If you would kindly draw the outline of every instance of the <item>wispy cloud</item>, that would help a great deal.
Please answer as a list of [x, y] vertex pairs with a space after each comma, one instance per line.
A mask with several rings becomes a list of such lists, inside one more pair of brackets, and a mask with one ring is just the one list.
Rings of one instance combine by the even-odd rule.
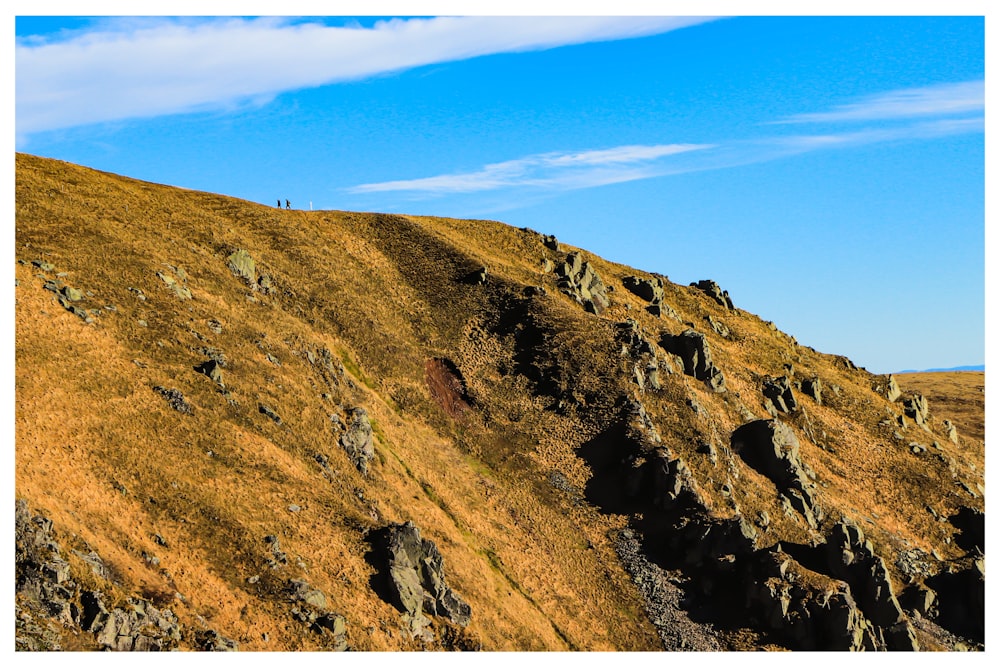
[[662, 33], [711, 20], [699, 17], [447, 17], [443, 18], [380, 21], [372, 27], [334, 27], [312, 22], [292, 22], [286, 19], [147, 19], [104, 22], [97, 30], [60, 36], [54, 41], [34, 39], [20, 41], [15, 48], [16, 87], [16, 128], [19, 135], [94, 123], [236, 106], [266, 101], [283, 92], [400, 71], [415, 67], [499, 53], [539, 50], [580, 43], [631, 38]]
[[[974, 94], [968, 93], [966, 83], [922, 89], [945, 91], [933, 105], [929, 95], [905, 95], [900, 91], [870, 98], [871, 104], [863, 109], [861, 104], [839, 106], [843, 114], [852, 109], [851, 120], [873, 121], [867, 126], [844, 131], [772, 136], [716, 142], [712, 144], [675, 144], [629, 145], [597, 150], [544, 153], [487, 165], [475, 171], [445, 174], [421, 178], [364, 184], [344, 189], [351, 194], [364, 194], [398, 192], [415, 197], [455, 195], [493, 191], [518, 192], [518, 196], [508, 198], [515, 206], [523, 192], [534, 196], [637, 180], [756, 164], [813, 152], [900, 141], [926, 140], [985, 131], [983, 113], [951, 118], [952, 113], [975, 111]], [[875, 100], [904, 99], [924, 99], [923, 103], [914, 103], [905, 109], [900, 104], [890, 113], [890, 103], [874, 104]], [[890, 117], [900, 120], [887, 126], [874, 121]], [[944, 97], [953, 100], [952, 104], [943, 103]], [[823, 113], [812, 117], [826, 117]]]
[[664, 158], [693, 151], [704, 150], [712, 146], [701, 144], [668, 144], [664, 145], [629, 145], [609, 149], [562, 153], [556, 152], [527, 156], [522, 158], [487, 165], [474, 172], [449, 174], [417, 179], [365, 184], [349, 188], [348, 192], [356, 194], [397, 191], [418, 192], [428, 194], [470, 193], [505, 188], [525, 187], [548, 190], [552, 189], [571, 190], [647, 178], [662, 172]]
[[855, 102], [844, 104], [823, 112], [799, 114], [774, 122], [778, 124], [870, 121], [963, 114], [983, 111], [985, 104], [984, 80], [971, 81], [897, 90], [867, 97]]

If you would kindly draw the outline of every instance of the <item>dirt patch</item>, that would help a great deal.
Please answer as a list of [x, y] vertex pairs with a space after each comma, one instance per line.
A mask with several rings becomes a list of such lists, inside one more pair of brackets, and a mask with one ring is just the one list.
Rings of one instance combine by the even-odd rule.
[[471, 403], [468, 397], [465, 383], [461, 373], [452, 361], [446, 358], [433, 358], [427, 360], [425, 364], [425, 379], [431, 395], [447, 414], [454, 419], [460, 420], [471, 407]]

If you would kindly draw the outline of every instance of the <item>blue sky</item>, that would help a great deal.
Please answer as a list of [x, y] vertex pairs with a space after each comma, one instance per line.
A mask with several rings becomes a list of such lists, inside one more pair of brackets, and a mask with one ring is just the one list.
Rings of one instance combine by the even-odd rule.
[[494, 219], [548, 233], [614, 261], [665, 274], [679, 284], [711, 277], [729, 291], [736, 305], [771, 320], [806, 346], [847, 356], [876, 373], [985, 362], [985, 174], [984, 21], [981, 17], [495, 17], [459, 16], [448, 18], [17, 18], [15, 62], [16, 149], [155, 182], [215, 192], [271, 205], [286, 198], [297, 208], [362, 210]]

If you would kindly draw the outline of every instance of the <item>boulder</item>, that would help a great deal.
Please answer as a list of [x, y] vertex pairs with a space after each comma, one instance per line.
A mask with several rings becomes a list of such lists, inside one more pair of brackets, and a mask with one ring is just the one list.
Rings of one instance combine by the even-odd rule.
[[811, 397], [818, 405], [822, 405], [822, 380], [818, 377], [812, 377], [814, 378], [802, 380], [801, 389], [803, 393]]
[[669, 352], [680, 357], [685, 374], [706, 382], [707, 387], [718, 393], [725, 391], [725, 380], [723, 374], [712, 362], [710, 349], [704, 334], [689, 329], [678, 335], [662, 334], [660, 345]]
[[374, 536], [375, 558], [385, 578], [390, 601], [410, 618], [416, 620], [428, 615], [445, 618], [462, 627], [467, 626], [471, 618], [471, 608], [447, 584], [441, 555], [434, 543], [421, 537], [419, 529], [410, 521], [399, 524], [391, 524]]
[[772, 414], [781, 413], [790, 413], [797, 409], [797, 403], [793, 393], [790, 379], [786, 376], [774, 378], [766, 378], [763, 384], [762, 392], [768, 404], [769, 410]]
[[221, 364], [217, 361], [213, 359], [209, 359], [209, 360], [199, 365], [194, 367], [196, 371], [205, 375], [218, 385], [223, 386], [221, 370]]
[[245, 249], [238, 249], [227, 257], [227, 263], [228, 267], [233, 274], [241, 278], [251, 284], [256, 284], [257, 277], [255, 261]]
[[658, 279], [641, 278], [636, 276], [627, 276], [622, 280], [624, 287], [637, 296], [646, 301], [652, 303], [658, 303], [662, 301], [664, 295], [663, 291], [662, 282]]
[[729, 296], [728, 292], [721, 289], [719, 285], [714, 281], [710, 280], [701, 280], [696, 283], [691, 283], [690, 286], [694, 287], [709, 296], [720, 305], [729, 310], [734, 309], [733, 303]]
[[602, 313], [610, 304], [606, 286], [589, 262], [583, 261], [579, 253], [575, 252], [567, 254], [565, 261], [557, 266], [556, 271], [558, 278], [557, 284], [560, 290], [573, 298], [589, 312], [596, 314]]
[[806, 467], [800, 457], [800, 445], [792, 429], [778, 420], [756, 420], [743, 425], [736, 429], [731, 436], [731, 448], [749, 466], [772, 481], [791, 507], [800, 513], [812, 527], [816, 528], [816, 521], [822, 519], [823, 514], [814, 497], [815, 484], [810, 481]]
[[902, 394], [894, 375], [890, 374], [887, 376], [882, 376], [878, 378], [873, 387], [874, 391], [882, 395], [890, 402], [895, 402]]
[[927, 402], [924, 396], [920, 394], [914, 394], [902, 401], [904, 414], [914, 420], [915, 424], [922, 425], [926, 423], [929, 412]]

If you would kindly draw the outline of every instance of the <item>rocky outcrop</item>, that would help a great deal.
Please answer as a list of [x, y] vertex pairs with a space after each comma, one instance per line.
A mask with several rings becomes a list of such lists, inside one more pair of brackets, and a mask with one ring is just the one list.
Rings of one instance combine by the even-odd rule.
[[327, 636], [331, 639], [333, 650], [338, 651], [348, 650], [347, 641], [346, 620], [344, 616], [327, 610], [328, 603], [324, 594], [304, 580], [300, 579], [290, 579], [287, 584], [287, 591], [290, 598], [295, 604], [291, 610], [292, 617], [305, 625], [315, 633]]
[[103, 595], [98, 592], [86, 591], [81, 596], [82, 613], [80, 619], [80, 628], [93, 633], [99, 648], [114, 651], [158, 651], [169, 650], [176, 647], [181, 635], [176, 616], [169, 610], [161, 611], [145, 600], [129, 598], [123, 607], [108, 609], [105, 605]]
[[[150, 601], [129, 595], [117, 604], [111, 604], [105, 592], [88, 588], [77, 580], [54, 531], [52, 521], [31, 511], [25, 501], [17, 500], [15, 508], [15, 587], [18, 607], [19, 647], [31, 650], [61, 650], [56, 638], [45, 632], [38, 621], [51, 620], [89, 634], [98, 649], [113, 651], [164, 651], [178, 648], [185, 632], [172, 610], [159, 608]], [[109, 569], [95, 552], [74, 552], [87, 564], [91, 572], [104, 582], [106, 587], [114, 588]], [[236, 643], [210, 631], [223, 643], [235, 650]], [[207, 650], [196, 641], [196, 647]]]
[[731, 437], [731, 448], [749, 466], [769, 479], [774, 483], [779, 493], [790, 506], [805, 518], [810, 527], [815, 528], [823, 518], [823, 513], [815, 498], [815, 485], [809, 478], [810, 472], [801, 459], [798, 440], [790, 427], [776, 420], [757, 420], [743, 425], [734, 431]]
[[231, 272], [238, 277], [251, 284], [256, 284], [257, 277], [256, 264], [252, 256], [244, 249], [238, 249], [227, 257], [227, 265]]
[[172, 293], [178, 298], [182, 300], [188, 300], [192, 298], [192, 294], [190, 290], [186, 285], [187, 279], [187, 274], [183, 268], [171, 266], [167, 265], [171, 272], [157, 271], [156, 274], [168, 289]]
[[370, 461], [375, 457], [373, 430], [366, 410], [362, 407], [356, 407], [348, 410], [348, 422], [344, 431], [340, 436], [339, 441], [340, 446], [347, 452], [348, 456], [357, 469], [363, 474], [367, 474]]
[[890, 374], [886, 376], [879, 376], [872, 386], [873, 390], [884, 397], [890, 402], [894, 402], [900, 398], [902, 392], [894, 376]]
[[641, 278], [636, 276], [626, 276], [622, 281], [625, 288], [640, 298], [651, 303], [658, 303], [662, 301], [664, 295], [662, 281], [658, 279]]
[[164, 398], [173, 409], [183, 414], [193, 414], [193, 408], [180, 391], [174, 388], [167, 388], [160, 386], [154, 386], [153, 390]]
[[427, 615], [446, 619], [461, 627], [467, 626], [471, 618], [471, 610], [468, 604], [452, 590], [446, 581], [443, 562], [440, 552], [432, 541], [422, 538], [419, 529], [410, 521], [399, 524], [392, 524], [372, 535], [371, 540], [373, 548], [372, 558], [382, 577], [381, 586], [389, 601], [404, 613], [415, 635], [421, 633], [428, 624]]
[[880, 645], [877, 629], [866, 619], [854, 600], [850, 587], [845, 583], [808, 570], [778, 546], [755, 554], [751, 576], [745, 578], [747, 606], [764, 627], [787, 637], [795, 648], [803, 650], [877, 650]]
[[818, 405], [822, 405], [822, 382], [819, 376], [802, 380], [801, 387], [802, 392], [813, 399]]
[[719, 285], [714, 281], [710, 280], [701, 280], [696, 283], [692, 283], [689, 285], [696, 288], [710, 297], [718, 304], [729, 310], [734, 309], [733, 303], [729, 296], [728, 292], [721, 289]]
[[685, 374], [705, 382], [708, 387], [715, 392], [725, 392], [725, 380], [723, 374], [713, 363], [708, 342], [704, 335], [691, 329], [689, 329], [678, 335], [662, 334], [660, 345], [667, 351], [680, 357]]
[[826, 552], [827, 565], [833, 576], [848, 583], [859, 607], [870, 621], [879, 628], [886, 647], [891, 650], [919, 650], [913, 629], [906, 618], [896, 597], [884, 560], [875, 553], [872, 543], [867, 539], [859, 526], [846, 520], [841, 520], [833, 528], [827, 539]]
[[927, 402], [924, 396], [920, 394], [915, 394], [903, 400], [902, 405], [904, 414], [912, 419], [919, 426], [925, 426], [927, 422], [929, 411]]
[[798, 406], [792, 390], [792, 384], [788, 376], [764, 378], [762, 392], [765, 398], [765, 405], [769, 413], [776, 417], [778, 413], [790, 413], [796, 410]]
[[583, 261], [579, 253], [575, 252], [568, 254], [563, 262], [556, 267], [557, 285], [562, 292], [572, 297], [590, 313], [601, 314], [610, 304], [606, 286], [589, 262]]

